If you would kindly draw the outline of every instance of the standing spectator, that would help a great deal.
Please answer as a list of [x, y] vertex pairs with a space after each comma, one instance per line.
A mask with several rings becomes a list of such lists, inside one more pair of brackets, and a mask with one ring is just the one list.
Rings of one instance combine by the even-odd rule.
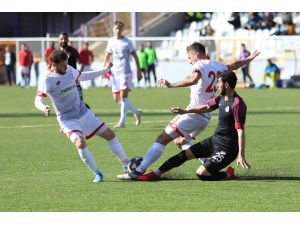
[[54, 49], [55, 51], [55, 43], [53, 42], [51, 42], [51, 45], [46, 49], [45, 54], [45, 61], [46, 61], [48, 66], [49, 66], [51, 62], [50, 57], [50, 56], [53, 51]]
[[273, 63], [271, 59], [268, 59], [268, 64], [266, 68], [265, 69], [265, 73], [263, 75], [263, 86], [267, 87], [266, 86], [266, 81], [268, 76], [270, 78], [272, 82], [271, 83], [270, 88], [278, 87], [277, 81], [280, 79], [280, 70], [278, 66], [274, 63]]
[[[247, 76], [250, 81], [250, 87], [254, 87], [255, 85], [252, 78], [251, 77], [249, 73], [249, 63], [245, 65], [241, 68], [242, 70], [244, 83], [246, 84], [246, 78]], [[245, 59], [251, 55], [251, 54], [246, 48], [246, 46], [243, 42], [241, 45], [242, 50], [240, 54], [239, 59], [241, 60]]]
[[229, 22], [232, 26], [233, 24], [234, 30], [235, 30], [239, 29], [241, 26], [240, 16], [239, 12], [233, 12], [231, 15], [229, 21], [228, 19], [228, 24]]
[[158, 63], [158, 61], [155, 49], [152, 44], [152, 41], [148, 41], [147, 44], [147, 49], [146, 47], [145, 52], [147, 53], [148, 61], [147, 59], [148, 68], [148, 72], [149, 82], [151, 85], [151, 71], [153, 74], [155, 85], [157, 81], [156, 71], [156, 67]]
[[[83, 66], [84, 64], [84, 68], [83, 70], [84, 72], [91, 71], [91, 65], [94, 60], [94, 56], [92, 52], [92, 51], [89, 50], [89, 46], [88, 42], [85, 42], [84, 45], [84, 47], [79, 50], [80, 57], [82, 61]], [[85, 82], [81, 82], [82, 86], [86, 88], [87, 88], [87, 83], [85, 83], [89, 81], [83, 81]], [[93, 79], [89, 82], [91, 82], [91, 86], [94, 86], [94, 79]]]
[[132, 88], [132, 71], [130, 65], [130, 55], [132, 55], [135, 61], [136, 67], [137, 77], [138, 81], [142, 79], [141, 71], [138, 58], [134, 47], [131, 41], [126, 37], [122, 33], [124, 29], [124, 23], [118, 20], [114, 22], [113, 31], [115, 36], [108, 41], [108, 42], [104, 59], [105, 64], [110, 58], [112, 56], [114, 65], [112, 69], [111, 79], [112, 85], [112, 92], [114, 101], [121, 105], [120, 110], [120, 118], [118, 123], [113, 127], [118, 128], [125, 128], [126, 120], [128, 109], [132, 111], [136, 119], [136, 125], [140, 125], [141, 119], [142, 111], [137, 109], [129, 100], [129, 93]]
[[[34, 56], [32, 51], [30, 51], [30, 49], [28, 45], [27, 44], [27, 48], [29, 52], [30, 65], [29, 66], [29, 81], [28, 81], [30, 85], [31, 79], [31, 72], [32, 66], [34, 62]], [[29, 85], [28, 86], [29, 88]]]
[[148, 59], [148, 56], [144, 48], [144, 44], [141, 44], [139, 47], [139, 51], [138, 49], [137, 54], [139, 61], [141, 71], [144, 77], [145, 89], [147, 86], [147, 82], [149, 87], [151, 86], [150, 84], [150, 80], [148, 71], [148, 67], [147, 63]]
[[[69, 37], [68, 33], [64, 32], [62, 32], [59, 36], [60, 50], [64, 51], [67, 54], [68, 58], [68, 65], [72, 66], [73, 68], [77, 69], [77, 63], [81, 64], [80, 65], [79, 71], [82, 72], [84, 68], [84, 66], [82, 63], [81, 57], [76, 49], [70, 45], [72, 43], [69, 41]], [[80, 98], [83, 102], [83, 94], [82, 89], [80, 83], [80, 81], [76, 80], [77, 89], [79, 93]], [[89, 108], [90, 108], [87, 104], [85, 105]]]
[[4, 71], [4, 53], [2, 48], [0, 48], [0, 84], [5, 84], [6, 80], [5, 74]]
[[257, 12], [249, 12], [248, 16], [249, 16], [247, 23], [245, 28], [248, 29], [255, 29], [255, 31], [258, 27], [260, 23], [262, 18], [261, 18]]
[[275, 26], [274, 18], [272, 13], [270, 12], [264, 12], [262, 19], [261, 25], [263, 29], [269, 29], [269, 30]]
[[41, 60], [41, 55], [39, 54], [34, 54], [34, 60], [33, 58], [34, 63], [34, 67], [36, 78], [36, 84], [38, 84], [38, 80], [39, 78], [40, 72], [39, 68]]
[[20, 87], [24, 87], [29, 88], [30, 78], [30, 68], [33, 62], [32, 55], [32, 54], [29, 50], [27, 45], [23, 43], [21, 46], [21, 50], [19, 53], [19, 58], [20, 62], [21, 70], [22, 81], [20, 83]]
[[16, 57], [15, 53], [11, 51], [9, 46], [6, 46], [5, 49], [5, 58], [4, 62], [6, 70], [7, 80], [8, 78], [8, 84], [11, 86], [16, 84], [16, 78], [15, 69]]

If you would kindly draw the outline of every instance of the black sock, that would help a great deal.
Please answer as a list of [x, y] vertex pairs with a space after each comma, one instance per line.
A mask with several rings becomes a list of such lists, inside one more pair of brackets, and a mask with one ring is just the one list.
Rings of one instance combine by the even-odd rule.
[[215, 173], [210, 176], [205, 176], [196, 174], [200, 180], [205, 181], [218, 181], [226, 179], [227, 175], [227, 173], [225, 172], [221, 172], [219, 171]]
[[185, 156], [185, 151], [181, 151], [181, 152], [174, 156], [170, 158], [160, 167], [159, 166], [159, 170], [163, 173], [170, 170], [175, 167], [177, 167], [181, 165], [186, 161], [187, 161], [186, 154]]

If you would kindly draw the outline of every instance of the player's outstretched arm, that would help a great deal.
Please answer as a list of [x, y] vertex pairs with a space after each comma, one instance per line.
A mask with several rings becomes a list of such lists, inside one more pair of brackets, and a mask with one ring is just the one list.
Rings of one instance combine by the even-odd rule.
[[174, 107], [170, 108], [170, 111], [175, 114], [179, 114], [194, 113], [205, 113], [210, 112], [213, 110], [207, 105], [203, 105], [196, 107], [192, 108], [188, 108], [184, 109], [179, 107]]
[[47, 116], [49, 116], [51, 111], [51, 110], [50, 106], [44, 104], [44, 97], [38, 96], [37, 96], [35, 98], [35, 107], [41, 111]]
[[238, 134], [238, 138], [239, 150], [237, 162], [237, 166], [240, 166], [245, 169], [249, 169], [251, 168], [250, 164], [246, 161], [245, 154], [245, 130], [243, 129], [237, 129]]
[[98, 77], [104, 74], [105, 73], [109, 72], [111, 68], [113, 65], [111, 61], [108, 61], [105, 63], [105, 67], [102, 69], [97, 71], [93, 71], [83, 72], [81, 73], [78, 79], [81, 81], [90, 80]]
[[229, 71], [231, 71], [236, 70], [245, 65], [249, 63], [254, 59], [260, 54], [260, 51], [255, 50], [251, 55], [246, 58], [242, 60], [238, 60], [234, 62], [231, 64], [227, 65]]
[[157, 83], [158, 88], [159, 87], [166, 86], [168, 88], [186, 87], [191, 86], [197, 84], [202, 75], [201, 75], [200, 71], [196, 71], [192, 73], [192, 75], [181, 81], [175, 82], [176, 83], [171, 83], [164, 79], [160, 79]]

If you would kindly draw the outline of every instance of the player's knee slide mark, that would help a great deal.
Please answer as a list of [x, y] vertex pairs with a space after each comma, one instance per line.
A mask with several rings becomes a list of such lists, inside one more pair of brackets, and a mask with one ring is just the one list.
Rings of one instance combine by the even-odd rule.
[[210, 176], [208, 176], [200, 175], [196, 173], [197, 176], [200, 180], [205, 181], [218, 181], [223, 180], [227, 177], [227, 173], [226, 172], [222, 172], [218, 171], [219, 172], [214, 173]]

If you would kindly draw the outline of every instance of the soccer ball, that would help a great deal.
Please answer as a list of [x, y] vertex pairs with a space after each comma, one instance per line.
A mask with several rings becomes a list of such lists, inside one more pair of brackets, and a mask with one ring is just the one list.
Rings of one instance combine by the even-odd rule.
[[137, 157], [139, 156], [135, 157], [131, 159], [130, 160], [128, 164], [128, 171], [131, 172], [135, 170], [141, 163], [143, 160], [143, 158], [141, 157]]

